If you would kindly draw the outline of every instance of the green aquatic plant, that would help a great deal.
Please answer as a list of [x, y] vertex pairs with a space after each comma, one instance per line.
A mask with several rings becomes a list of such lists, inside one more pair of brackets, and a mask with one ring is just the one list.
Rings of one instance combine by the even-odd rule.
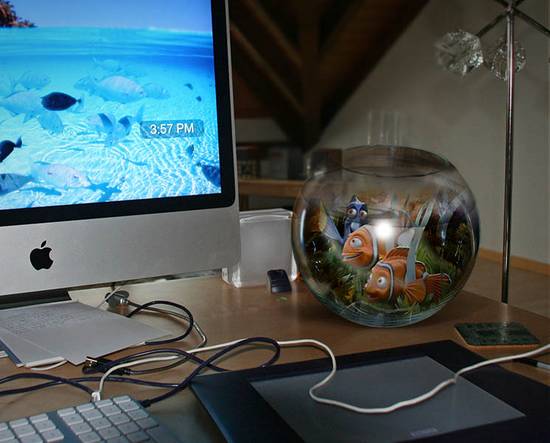
[[417, 260], [425, 264], [429, 274], [444, 273], [448, 275], [452, 281], [454, 281], [461, 276], [461, 270], [457, 266], [439, 255], [429, 242], [422, 240], [419, 245], [417, 252]]
[[[449, 287], [444, 287], [441, 295], [427, 294], [423, 301], [412, 301], [401, 295], [393, 301], [369, 299], [364, 291], [371, 272], [365, 268], [357, 268], [342, 260], [342, 245], [326, 235], [327, 218], [331, 218], [336, 229], [343, 231], [344, 212], [337, 212], [329, 214], [320, 202], [316, 202], [315, 208], [310, 214], [310, 218], [306, 224], [308, 228], [304, 231], [305, 249], [310, 266], [311, 277], [319, 285], [315, 291], [325, 302], [331, 304], [335, 309], [346, 311], [346, 315], [392, 315], [398, 317], [406, 317], [437, 309], [453, 297]], [[448, 235], [445, 247], [441, 246], [435, 232], [430, 235], [426, 231], [417, 249], [416, 259], [426, 265], [428, 274], [445, 273], [454, 283], [462, 277], [464, 272], [463, 264], [471, 258], [472, 251], [470, 246], [471, 233], [463, 223], [453, 223], [447, 231]]]

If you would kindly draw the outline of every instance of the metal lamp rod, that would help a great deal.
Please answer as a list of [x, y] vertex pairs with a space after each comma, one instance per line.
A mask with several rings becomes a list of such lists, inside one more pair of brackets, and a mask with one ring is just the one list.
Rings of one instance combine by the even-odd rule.
[[510, 5], [504, 0], [494, 0], [498, 3], [508, 8], [508, 14], [510, 10], [516, 15], [537, 30], [546, 36], [550, 38], [550, 30], [542, 24], [523, 12], [517, 8], [522, 1], [517, 1], [515, 5]]
[[514, 1], [510, 0], [508, 8], [506, 36], [507, 44], [507, 97], [506, 120], [506, 144], [505, 167], [505, 189], [504, 212], [503, 241], [502, 285], [501, 290], [501, 301], [508, 304], [510, 256], [511, 230], [512, 202], [513, 161], [514, 109], [515, 71], [516, 65], [515, 61], [514, 28], [515, 26], [513, 9]]
[[[489, 23], [480, 30], [476, 35], [479, 38], [483, 37], [483, 36], [497, 25], [504, 19], [507, 17], [508, 13], [509, 12], [505, 11], [497, 16], [495, 18], [492, 22]], [[518, 6], [526, 0], [518, 0], [516, 3], [516, 7]], [[509, 6], [505, 3], [504, 4], [505, 6]]]

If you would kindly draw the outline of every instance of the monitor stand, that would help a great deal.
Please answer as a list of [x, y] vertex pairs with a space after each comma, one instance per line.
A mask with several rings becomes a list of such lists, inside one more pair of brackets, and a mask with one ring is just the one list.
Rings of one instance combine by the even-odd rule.
[[14, 294], [0, 297], [0, 310], [21, 307], [42, 304], [72, 300], [67, 289], [60, 289], [56, 290], [41, 291], [28, 293]]

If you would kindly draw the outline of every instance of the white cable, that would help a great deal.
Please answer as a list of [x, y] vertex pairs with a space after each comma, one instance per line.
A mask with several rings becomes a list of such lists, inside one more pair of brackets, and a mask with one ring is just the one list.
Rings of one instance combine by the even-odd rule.
[[[335, 355], [327, 345], [319, 341], [311, 339], [300, 339], [302, 340], [277, 341], [280, 347], [310, 345], [321, 349], [328, 355], [331, 361], [332, 368], [327, 376], [309, 389], [309, 396], [316, 402], [342, 408], [353, 412], [365, 414], [386, 414], [403, 408], [421, 403], [431, 398], [448, 386], [457, 382], [460, 375], [485, 366], [530, 357], [550, 351], [550, 344], [538, 348], [524, 353], [487, 360], [464, 368], [456, 372], [453, 377], [443, 381], [427, 392], [419, 396], [384, 407], [374, 408], [363, 408], [317, 395], [315, 391], [329, 383], [336, 373], [337, 368]], [[110, 374], [120, 369], [148, 363], [168, 361], [178, 358], [178, 356], [169, 356], [165, 357], [153, 357], [117, 365], [109, 369], [101, 378], [98, 389], [92, 395], [92, 401], [97, 401], [101, 399], [101, 394], [106, 380]], [[221, 349], [239, 343], [245, 339], [240, 339], [229, 342], [191, 350], [186, 352], [193, 354]]]
[[[173, 355], [175, 356], [159, 357], [153, 357], [121, 364], [113, 367], [107, 371], [101, 378], [98, 390], [92, 393], [92, 402], [101, 401], [101, 395], [105, 381], [111, 373], [124, 368], [149, 363], [175, 360], [183, 358], [180, 355]], [[193, 329], [196, 330], [201, 338], [201, 343], [194, 348], [186, 352], [191, 353], [208, 350], [203, 347], [207, 342], [207, 338], [204, 332], [197, 322], [193, 321]], [[187, 315], [178, 313], [164, 309], [152, 307], [147, 307], [146, 310], [171, 315], [188, 321], [190, 320]], [[105, 296], [103, 300], [96, 308], [100, 308], [105, 303], [119, 290], [125, 286], [125, 284], [115, 287], [115, 288]]]
[[[92, 394], [92, 401], [96, 401], [101, 400], [101, 396], [104, 386], [106, 380], [110, 374], [120, 369], [151, 363], [169, 361], [181, 358], [180, 354], [175, 356], [157, 357], [152, 357], [140, 360], [138, 360], [114, 366], [107, 370], [100, 380], [98, 390]], [[187, 353], [193, 354], [221, 349], [240, 342], [243, 340], [241, 339], [216, 345], [188, 350]]]
[[314, 393], [317, 389], [325, 385], [332, 379], [336, 372], [335, 357], [325, 344], [321, 346], [329, 353], [333, 366], [331, 371], [328, 376], [309, 389], [309, 396], [315, 401], [319, 403], [335, 406], [354, 412], [366, 414], [382, 414], [389, 413], [402, 408], [418, 404], [427, 400], [434, 396], [446, 387], [457, 382], [460, 375], [488, 365], [496, 364], [521, 358], [526, 358], [546, 352], [550, 351], [550, 344], [547, 345], [525, 353], [521, 354], [497, 358], [481, 362], [471, 366], [462, 369], [455, 373], [454, 377], [441, 382], [432, 389], [424, 394], [407, 400], [401, 401], [387, 407], [373, 408], [364, 408], [352, 405], [342, 402], [318, 396]]
[[32, 368], [28, 368], [33, 371], [47, 371], [55, 369], [64, 365], [67, 363], [67, 360], [64, 360], [48, 366], [30, 367]]

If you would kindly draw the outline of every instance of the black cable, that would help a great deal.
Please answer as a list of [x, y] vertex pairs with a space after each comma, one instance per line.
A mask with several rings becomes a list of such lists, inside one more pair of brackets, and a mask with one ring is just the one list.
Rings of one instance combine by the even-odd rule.
[[[50, 381], [44, 383], [23, 388], [17, 388], [9, 390], [0, 391], [0, 396], [5, 396], [28, 393], [34, 391], [56, 386], [67, 384], [74, 386], [75, 384], [97, 382], [101, 381], [101, 377], [84, 377], [69, 379], [65, 379], [60, 377], [56, 377], [62, 380]], [[134, 384], [139, 385], [167, 389], [176, 387], [178, 383], [166, 383], [134, 379], [123, 377], [109, 376], [107, 380], [110, 382]], [[15, 380], [5, 380], [11, 377], [6, 377], [6, 379], [1, 379], [0, 384], [6, 383]], [[94, 391], [90, 389], [89, 393], [90, 395]]]
[[[262, 337], [254, 337], [245, 339], [227, 346], [205, 360], [185, 351], [176, 349], [145, 351], [139, 354], [139, 356], [172, 352], [184, 356], [188, 359], [199, 363], [193, 372], [180, 383], [166, 383], [141, 380], [124, 377], [110, 376], [106, 379], [110, 382], [128, 383], [161, 388], [172, 390], [162, 395], [139, 402], [145, 407], [166, 399], [185, 389], [194, 377], [207, 367], [220, 372], [228, 371], [211, 363], [236, 349], [243, 346], [255, 343], [265, 343], [273, 346], [274, 350], [273, 357], [258, 367], [265, 367], [270, 366], [277, 361], [280, 355], [280, 345], [273, 339]], [[59, 385], [66, 384], [82, 390], [91, 396], [94, 391], [81, 383], [99, 382], [102, 377], [84, 377], [69, 379], [48, 374], [34, 373], [26, 373], [24, 374], [15, 374], [0, 379], [0, 385], [22, 379], [48, 380], [47, 382], [29, 387], [0, 391], [0, 396], [12, 395], [26, 393]], [[119, 360], [134, 358], [136, 356], [129, 356]]]
[[[177, 386], [177, 383], [168, 383], [152, 381], [136, 379], [125, 377], [110, 376], [106, 379], [110, 382], [121, 383], [133, 384], [151, 387], [158, 388], [163, 388], [168, 389]], [[82, 383], [95, 382], [99, 382], [101, 379], [101, 377], [80, 377], [82, 378], [72, 379], [73, 380]]]
[[[147, 375], [166, 371], [177, 367], [184, 364], [188, 361], [188, 357], [182, 357], [182, 358], [172, 363], [147, 369], [131, 369], [127, 368], [128, 375], [136, 376]], [[166, 310], [152, 307], [148, 307], [146, 311], [150, 312], [159, 313], [182, 319], [187, 322], [189, 322], [189, 318], [184, 314], [175, 312], [170, 310]], [[203, 347], [207, 342], [206, 335], [195, 320], [193, 326], [201, 337], [201, 344], [197, 347]], [[131, 302], [127, 299], [127, 303], [132, 306], [140, 306], [135, 303]]]
[[[164, 344], [176, 341], [189, 334], [190, 330], [196, 328], [203, 341], [198, 347], [202, 347], [207, 341], [207, 337], [202, 330], [194, 320], [190, 312], [182, 305], [170, 302], [156, 301], [143, 305], [131, 301], [126, 297], [121, 296], [116, 293], [111, 293], [106, 296], [105, 301], [109, 301], [110, 298], [115, 298], [122, 304], [137, 308], [126, 316], [130, 317], [141, 311], [145, 311], [164, 314], [181, 319], [189, 323], [189, 327], [182, 336], [165, 340], [146, 342], [149, 345]], [[177, 367], [187, 362], [187, 356], [169, 364], [153, 368], [137, 370], [138, 369], [126, 369], [114, 372], [117, 374], [137, 376], [163, 372]], [[99, 358], [91, 362], [82, 369], [84, 374], [104, 373], [115, 364], [119, 363], [119, 361], [113, 363], [107, 359]], [[176, 307], [187, 314], [151, 307], [156, 304], [167, 304]]]
[[[23, 374], [16, 374], [0, 379], [0, 384], [6, 383], [21, 379], [32, 379], [47, 380], [51, 383], [60, 384], [67, 384], [84, 391], [90, 395], [94, 392], [92, 389], [78, 382], [73, 381], [73, 380], [48, 374], [30, 373]], [[29, 392], [36, 389], [35, 386], [20, 389], [28, 389], [29, 391], [24, 392]], [[0, 391], [0, 396], [5, 395], [10, 395], [5, 393]]]
[[[192, 354], [182, 350], [173, 348], [165, 348], [163, 349], [159, 349], [144, 351], [114, 360], [101, 359], [97, 359], [93, 365], [83, 368], [83, 372], [87, 374], [95, 373], [99, 372], [104, 373], [113, 367], [123, 364], [160, 354], [173, 354], [182, 356], [182, 360], [186, 361], [190, 360], [200, 365], [204, 360], [194, 354]], [[113, 373], [120, 375], [136, 375], [137, 371], [134, 371], [128, 368], [121, 368]], [[227, 371], [225, 369], [209, 363], [208, 368], [218, 372]], [[179, 361], [177, 365], [181, 364]]]
[[[164, 340], [146, 342], [147, 345], [156, 345], [165, 344], [178, 341], [188, 336], [191, 331], [196, 328], [202, 338], [201, 346], [205, 344], [207, 340], [206, 336], [194, 320], [190, 311], [182, 305], [173, 302], [163, 301], [154, 301], [141, 305], [137, 303], [129, 301], [127, 297], [123, 297], [115, 293], [111, 293], [106, 296], [105, 300], [108, 301], [112, 297], [119, 300], [119, 303], [128, 305], [137, 308], [125, 316], [129, 318], [140, 312], [145, 311], [165, 314], [185, 320], [188, 324], [186, 331], [181, 335], [177, 337]], [[112, 367], [119, 364], [132, 361], [135, 358], [140, 358], [149, 354], [150, 350], [142, 353], [137, 353], [119, 360], [112, 361], [104, 358], [90, 359], [81, 371], [85, 374], [104, 373]], [[187, 362], [189, 358], [188, 356], [183, 356], [178, 360], [163, 366], [139, 370], [126, 368], [114, 372], [115, 374], [137, 376], [161, 372], [175, 368]], [[184, 312], [182, 313], [174, 312], [169, 310], [165, 310], [152, 307], [159, 304], [172, 306]]]
[[[166, 365], [146, 369], [138, 370], [126, 368], [115, 371], [114, 374], [136, 376], [140, 376], [163, 372], [173, 369], [187, 362], [189, 358], [183, 357], [174, 362]], [[114, 365], [111, 360], [103, 359], [103, 362], [95, 362], [82, 368], [82, 372], [85, 374], [91, 374], [104, 373]]]
[[220, 358], [230, 352], [240, 347], [254, 343], [264, 343], [272, 345], [275, 350], [274, 355], [266, 362], [258, 367], [265, 367], [270, 366], [277, 361], [280, 355], [280, 346], [277, 341], [270, 338], [262, 337], [252, 337], [240, 341], [227, 346], [200, 363], [182, 382], [168, 392], [153, 398], [140, 401], [140, 404], [144, 407], [148, 407], [154, 404], [170, 397], [187, 388], [189, 384], [202, 370], [206, 368], [214, 361]]
[[162, 301], [153, 301], [140, 305], [136, 303], [132, 302], [128, 302], [128, 304], [136, 308], [125, 316], [130, 318], [136, 314], [152, 306], [157, 305], [165, 305], [174, 307], [183, 311], [187, 314], [189, 320], [189, 324], [185, 332], [179, 336], [173, 338], [162, 340], [144, 342], [148, 345], [159, 345], [171, 343], [182, 340], [188, 336], [191, 332], [194, 326], [194, 321], [192, 313], [184, 306], [173, 302], [160, 300]]
[[183, 357], [170, 364], [165, 365], [148, 369], [139, 370], [131, 369], [128, 370], [128, 375], [137, 376], [147, 375], [156, 373], [163, 372], [173, 369], [182, 365], [189, 361], [187, 357]]

